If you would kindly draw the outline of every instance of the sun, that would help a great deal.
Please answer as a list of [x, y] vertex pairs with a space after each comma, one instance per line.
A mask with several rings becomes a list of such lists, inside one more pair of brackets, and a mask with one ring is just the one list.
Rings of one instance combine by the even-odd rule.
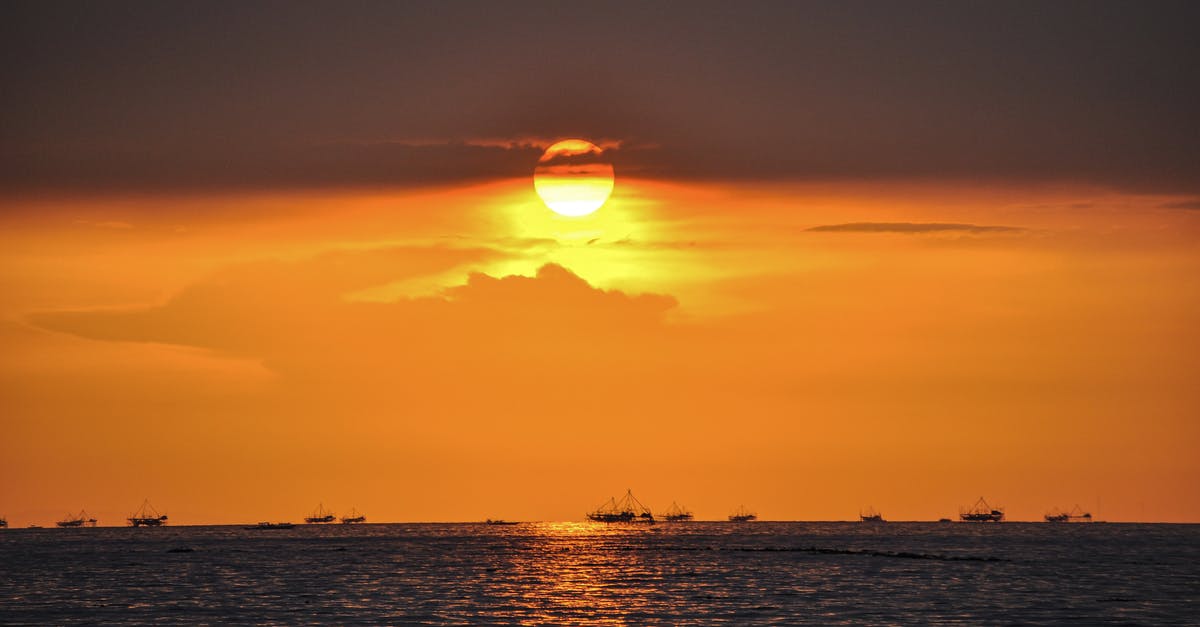
[[567, 139], [555, 143], [546, 149], [539, 161], [534, 173], [534, 189], [548, 208], [561, 216], [578, 217], [590, 215], [603, 206], [611, 194], [614, 186], [614, 170], [612, 165], [603, 155], [603, 150], [598, 146], [582, 139]]

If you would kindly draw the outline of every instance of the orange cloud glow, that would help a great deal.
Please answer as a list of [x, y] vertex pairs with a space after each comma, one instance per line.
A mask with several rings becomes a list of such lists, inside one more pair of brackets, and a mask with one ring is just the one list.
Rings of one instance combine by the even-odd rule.
[[1036, 519], [1052, 507], [1086, 502], [1104, 519], [1200, 520], [1195, 492], [1200, 466], [1190, 450], [1199, 437], [1195, 320], [1200, 319], [1200, 214], [1161, 207], [1178, 199], [1074, 189], [805, 185], [686, 185], [623, 178], [605, 208], [586, 219], [562, 219], [543, 208], [527, 179], [423, 191], [10, 201], [1, 234], [0, 404], [6, 437], [0, 442], [3, 500], [13, 524], [46, 521], [81, 506], [110, 525], [147, 495], [182, 523], [292, 519], [318, 503], [364, 511], [374, 520], [576, 519], [606, 496], [630, 486], [653, 507], [684, 501], [702, 518], [720, 518], [743, 502], [768, 519], [848, 519], [871, 503], [895, 519], [936, 519], [985, 494], [1017, 519]]

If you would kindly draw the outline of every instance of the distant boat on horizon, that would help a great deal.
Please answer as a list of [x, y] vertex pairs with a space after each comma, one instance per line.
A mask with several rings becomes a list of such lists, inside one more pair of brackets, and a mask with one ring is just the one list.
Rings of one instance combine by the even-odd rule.
[[332, 512], [324, 509], [322, 504], [319, 503], [318, 508], [309, 516], [304, 519], [306, 524], [326, 524], [334, 522], [336, 519], [336, 515]]
[[860, 521], [868, 523], [882, 523], [886, 522], [881, 513], [876, 510], [872, 505], [864, 512], [860, 511]]
[[80, 510], [79, 514], [75, 515], [67, 514], [64, 519], [55, 523], [60, 528], [71, 528], [94, 527], [97, 525], [97, 521], [94, 517], [90, 517], [85, 510]]
[[260, 522], [256, 525], [243, 527], [247, 530], [277, 530], [292, 529], [295, 524], [288, 522]]
[[960, 519], [964, 522], [1002, 522], [1005, 516], [1002, 508], [998, 509], [989, 505], [982, 496], [970, 509], [964, 511], [960, 509]]
[[127, 518], [131, 526], [136, 527], [159, 527], [165, 525], [168, 520], [168, 516], [160, 513], [145, 499], [141, 507]]
[[515, 521], [509, 521], [501, 519], [493, 519], [487, 518], [484, 524], [489, 525], [493, 525], [508, 526], [520, 524]]
[[641, 523], [654, 524], [655, 520], [650, 509], [644, 505], [633, 496], [630, 488], [625, 496], [619, 501], [613, 497], [593, 511], [588, 513], [587, 518], [595, 522], [612, 523]]
[[0, 517], [0, 528], [8, 528], [9, 524], [6, 518], [4, 517]]
[[685, 522], [693, 520], [694, 516], [693, 512], [679, 505], [673, 501], [670, 508], [669, 507], [664, 516], [664, 520], [668, 522]]
[[758, 518], [757, 514], [748, 510], [743, 504], [740, 507], [727, 517], [730, 522], [747, 522], [756, 521]]
[[1056, 509], [1044, 515], [1045, 522], [1054, 523], [1085, 522], [1093, 522], [1092, 513], [1083, 511], [1077, 503], [1073, 509], [1068, 512], [1062, 512]]
[[365, 516], [358, 512], [353, 507], [349, 514], [342, 516], [340, 520], [341, 524], [359, 524], [367, 522]]

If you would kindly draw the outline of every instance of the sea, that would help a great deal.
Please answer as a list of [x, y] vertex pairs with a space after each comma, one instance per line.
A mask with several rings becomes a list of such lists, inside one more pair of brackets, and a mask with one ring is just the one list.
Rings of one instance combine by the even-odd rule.
[[249, 530], [239, 526], [171, 526], [160, 528], [0, 529], [0, 623], [7, 625], [271, 624], [394, 625], [580, 624], [585, 625], [841, 625], [1200, 625], [1200, 525], [1149, 524], [692, 522], [649, 525], [579, 523], [307, 525], [287, 530]]

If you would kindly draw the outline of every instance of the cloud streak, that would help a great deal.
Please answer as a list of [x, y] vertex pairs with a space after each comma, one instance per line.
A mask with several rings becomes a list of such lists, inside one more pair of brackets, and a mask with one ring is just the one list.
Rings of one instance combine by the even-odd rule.
[[982, 225], [959, 223], [919, 223], [897, 222], [858, 222], [815, 226], [804, 230], [808, 232], [829, 233], [890, 233], [913, 234], [946, 233], [969, 233], [974, 234], [997, 233], [1017, 233], [1026, 232], [1025, 228], [1008, 226]]
[[1200, 199], [1192, 199], [1190, 200], [1164, 203], [1159, 206], [1160, 208], [1182, 210], [1200, 210]]

